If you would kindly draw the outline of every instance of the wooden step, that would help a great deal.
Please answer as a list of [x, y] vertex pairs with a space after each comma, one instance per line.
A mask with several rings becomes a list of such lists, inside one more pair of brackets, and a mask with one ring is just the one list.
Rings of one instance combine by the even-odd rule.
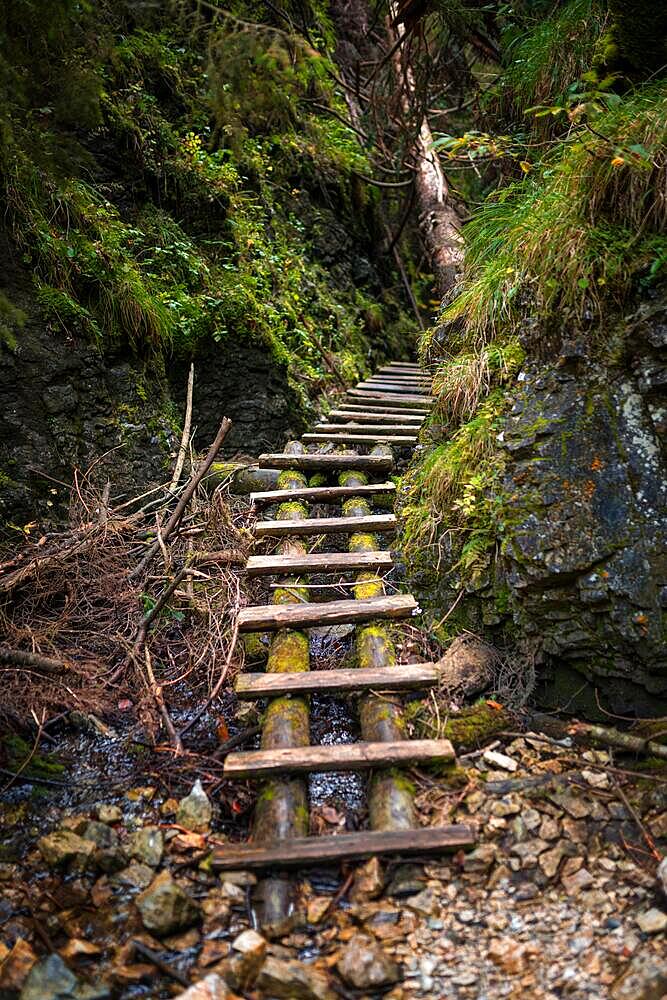
[[445, 739], [407, 740], [392, 742], [381, 742], [274, 748], [267, 751], [248, 751], [231, 753], [225, 758], [224, 775], [238, 779], [261, 779], [285, 773], [308, 773], [339, 772], [438, 761], [448, 762], [454, 760], [455, 754], [451, 742]]
[[395, 514], [373, 514], [356, 517], [307, 518], [296, 520], [268, 520], [256, 522], [254, 530], [256, 537], [260, 538], [268, 536], [281, 537], [292, 535], [313, 535], [339, 533], [353, 533], [359, 531], [389, 531], [394, 529], [397, 521]]
[[385, 691], [411, 690], [434, 686], [438, 683], [439, 673], [436, 665], [431, 663], [397, 665], [385, 668], [321, 670], [292, 673], [243, 673], [238, 675], [235, 684], [236, 696], [242, 699], [254, 699], [292, 694], [359, 692], [372, 690]]
[[380, 473], [385, 473], [393, 469], [393, 457], [380, 455], [336, 454], [305, 454], [299, 455], [279, 453], [275, 454], [268, 453], [259, 456], [258, 463], [259, 468], [280, 469], [328, 471], [333, 473], [348, 470], [357, 470]]
[[331, 411], [324, 419], [349, 422], [356, 422], [360, 424], [384, 424], [391, 425], [399, 421], [406, 426], [418, 430], [424, 419], [423, 414], [412, 414], [405, 410], [398, 409], [397, 414], [384, 414], [381, 410], [370, 411], [355, 407], [349, 410], [337, 409]]
[[355, 388], [347, 390], [347, 396], [350, 397], [350, 402], [362, 401], [366, 404], [377, 405], [383, 404], [414, 409], [430, 410], [435, 400], [432, 396], [408, 395], [403, 396], [399, 393], [385, 393]]
[[367, 413], [382, 415], [400, 415], [401, 419], [405, 417], [408, 419], [418, 418], [421, 423], [428, 415], [428, 411], [423, 408], [419, 409], [408, 407], [395, 407], [374, 401], [369, 405], [363, 403], [360, 399], [353, 402], [343, 400], [338, 405], [338, 412]]
[[361, 623], [374, 620], [403, 619], [411, 616], [418, 608], [417, 602], [412, 595], [392, 595], [387, 597], [380, 597], [361, 600], [350, 599], [319, 603], [303, 603], [291, 605], [269, 605], [244, 608], [239, 612], [238, 624], [240, 632], [278, 630], [284, 628], [310, 628], [352, 623]]
[[302, 442], [307, 443], [325, 443], [329, 442], [337, 444], [370, 445], [380, 443], [404, 447], [414, 444], [418, 438], [414, 435], [393, 435], [386, 433], [362, 434], [323, 432], [316, 431], [302, 435]]
[[414, 371], [418, 371], [420, 372], [424, 370], [420, 364], [416, 362], [398, 361], [393, 361], [388, 363], [377, 370], [382, 371], [387, 369], [400, 368], [405, 368]]
[[379, 382], [375, 383], [370, 381], [357, 383], [356, 389], [370, 391], [375, 393], [404, 395], [430, 399], [430, 386], [418, 386], [404, 385], [394, 382]]
[[323, 574], [354, 570], [390, 570], [394, 563], [391, 552], [384, 550], [367, 552], [328, 552], [306, 553], [302, 555], [286, 555], [252, 556], [248, 558], [246, 568], [249, 576], [272, 575], [289, 575], [305, 573]]
[[375, 432], [381, 436], [386, 435], [411, 436], [413, 440], [417, 440], [418, 425], [392, 424], [366, 424], [354, 420], [346, 425], [336, 424], [320, 423], [315, 426], [314, 432], [321, 433], [327, 432], [334, 433], [357, 433], [370, 434]]
[[396, 488], [394, 483], [390, 481], [385, 483], [356, 486], [341, 486], [304, 487], [295, 489], [262, 491], [251, 493], [248, 498], [255, 505], [286, 502], [299, 499], [303, 499], [323, 503], [333, 502], [354, 496], [370, 496], [394, 493]]
[[296, 838], [258, 845], [226, 844], [214, 849], [211, 860], [212, 869], [216, 871], [254, 869], [304, 868], [310, 865], [318, 866], [336, 862], [359, 860], [378, 855], [418, 856], [457, 852], [472, 847], [476, 841], [474, 828], [463, 823], [438, 827], [428, 827], [391, 832], [381, 831], [358, 831], [333, 835]]

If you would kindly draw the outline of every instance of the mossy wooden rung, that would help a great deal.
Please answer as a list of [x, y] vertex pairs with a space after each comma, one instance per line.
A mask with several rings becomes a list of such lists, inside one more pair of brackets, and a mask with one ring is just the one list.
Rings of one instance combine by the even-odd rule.
[[[235, 681], [239, 699], [266, 701], [261, 749], [228, 754], [224, 765], [227, 778], [262, 780], [251, 846], [220, 848], [213, 860], [214, 868], [252, 867], [272, 869], [382, 854], [439, 853], [473, 846], [472, 828], [461, 826], [419, 829], [413, 804], [414, 790], [398, 768], [406, 764], [451, 766], [455, 754], [448, 740], [408, 740], [398, 695], [403, 691], [427, 689], [439, 682], [436, 663], [398, 664], [386, 623], [411, 617], [419, 608], [411, 594], [386, 593], [383, 578], [394, 566], [392, 552], [378, 544], [396, 526], [396, 517], [387, 510], [396, 488], [387, 478], [394, 466], [392, 448], [413, 447], [433, 404], [430, 378], [413, 363], [393, 362], [351, 389], [319, 426], [281, 453], [260, 455], [259, 467], [282, 470], [277, 489], [254, 493], [251, 502], [268, 508], [268, 517], [255, 523], [255, 536], [269, 547], [247, 559], [248, 576], [277, 578], [271, 604], [242, 608], [237, 623], [242, 633], [273, 633], [266, 673], [244, 672]], [[371, 770], [368, 807], [371, 830], [334, 837], [303, 837], [308, 825], [306, 786], [300, 775], [329, 770]], [[358, 706], [362, 739], [355, 744], [309, 746], [308, 698], [315, 693], [353, 695]], [[308, 630], [347, 623], [356, 626], [357, 666], [310, 672]], [[264, 893], [275, 921], [285, 891], [269, 874]], [[322, 593], [322, 575], [355, 598], [316, 601], [313, 595]], [[323, 551], [317, 540], [332, 535], [348, 538], [347, 551]], [[309, 486], [306, 476], [315, 473], [327, 484]]]

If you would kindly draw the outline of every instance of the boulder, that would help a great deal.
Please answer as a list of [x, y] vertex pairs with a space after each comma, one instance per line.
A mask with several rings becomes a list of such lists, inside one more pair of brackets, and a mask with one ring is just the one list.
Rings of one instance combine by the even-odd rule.
[[136, 904], [140, 912], [143, 923], [146, 929], [158, 936], [164, 936], [192, 926], [199, 918], [200, 914], [198, 907], [186, 892], [174, 880], [169, 872], [165, 871], [154, 878], [150, 886], [137, 897]]
[[358, 933], [348, 943], [337, 962], [337, 968], [344, 981], [356, 989], [364, 991], [376, 990], [396, 983], [399, 979], [399, 969], [396, 963], [386, 955], [380, 946], [371, 938]]
[[84, 839], [92, 841], [101, 849], [113, 848], [117, 846], [119, 841], [117, 833], [108, 825], [102, 822], [96, 821], [91, 821], [87, 825], [83, 835]]

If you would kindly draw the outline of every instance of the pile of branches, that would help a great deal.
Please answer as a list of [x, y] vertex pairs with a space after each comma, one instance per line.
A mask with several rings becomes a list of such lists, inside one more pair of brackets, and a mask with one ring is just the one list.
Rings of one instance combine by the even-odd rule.
[[[110, 483], [100, 490], [89, 475], [76, 475], [71, 494], [69, 524], [65, 529], [25, 542], [21, 550], [0, 565], [0, 671], [3, 688], [0, 721], [20, 726], [36, 718], [53, 721], [71, 711], [105, 715], [132, 710], [148, 740], [155, 742], [162, 728], [175, 750], [181, 750], [183, 730], [191, 727], [218, 695], [236, 664], [237, 614], [241, 601], [238, 567], [244, 564], [251, 535], [247, 529], [248, 507], [233, 500], [222, 485], [211, 494], [204, 488], [212, 464], [232, 422], [225, 418], [205, 458], [198, 465], [191, 453], [191, 475], [180, 481], [189, 443], [187, 426], [171, 482], [113, 506]], [[179, 732], [171, 717], [187, 697], [188, 722]]]

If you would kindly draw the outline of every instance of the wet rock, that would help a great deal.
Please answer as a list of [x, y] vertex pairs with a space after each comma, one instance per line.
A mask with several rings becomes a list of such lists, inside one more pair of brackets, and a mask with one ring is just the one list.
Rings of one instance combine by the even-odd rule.
[[92, 841], [83, 838], [71, 831], [60, 829], [41, 838], [38, 843], [38, 847], [46, 863], [51, 866], [57, 866], [72, 863], [79, 867], [84, 867], [91, 862], [97, 845]]
[[156, 826], [146, 826], [136, 831], [129, 839], [125, 846], [126, 850], [132, 858], [146, 865], [154, 868], [158, 866], [162, 859], [164, 848], [164, 838], [162, 830]]
[[100, 822], [110, 824], [116, 823], [121, 821], [123, 816], [122, 811], [118, 806], [109, 804], [99, 804], [97, 807], [97, 817]]
[[140, 912], [145, 928], [158, 936], [164, 936], [189, 927], [199, 919], [199, 909], [187, 893], [175, 882], [170, 873], [165, 871], [156, 876], [149, 887], [137, 897], [136, 904]]
[[18, 938], [2, 964], [0, 986], [8, 990], [13, 990], [17, 992], [20, 990], [37, 960], [37, 956], [29, 943], [22, 938]]
[[582, 868], [570, 875], [562, 874], [561, 881], [563, 886], [568, 895], [576, 895], [584, 889], [590, 887], [593, 883], [593, 876], [584, 868]]
[[203, 833], [209, 829], [212, 813], [212, 809], [210, 801], [203, 788], [199, 778], [195, 783], [189, 795], [180, 800], [178, 807], [176, 818], [178, 824], [193, 832]]
[[225, 980], [235, 989], [247, 990], [254, 984], [264, 963], [267, 950], [267, 941], [261, 934], [249, 928], [236, 937], [232, 945], [234, 953], [229, 961], [223, 965], [226, 967]]
[[386, 889], [388, 895], [400, 898], [418, 893], [423, 889], [425, 880], [423, 870], [420, 866], [410, 863], [399, 865], [395, 871]]
[[493, 680], [494, 672], [498, 662], [498, 655], [493, 648], [475, 637], [463, 635], [455, 638], [445, 654], [437, 664], [441, 681], [447, 691], [468, 696], [477, 694], [490, 686]]
[[652, 935], [667, 930], [667, 913], [655, 907], [637, 916], [636, 921], [640, 929], [643, 933]]
[[144, 889], [149, 886], [154, 877], [154, 871], [148, 866], [137, 862], [133, 862], [115, 875], [112, 881], [115, 883], [129, 885], [135, 888]]
[[187, 989], [185, 992], [178, 994], [177, 1000], [232, 1000], [232, 994], [230, 994], [226, 984], [222, 978], [215, 973], [211, 973], [197, 983]]
[[516, 760], [496, 751], [490, 750], [486, 750], [483, 755], [483, 761], [492, 767], [511, 772], [518, 770], [518, 764]]
[[59, 955], [54, 954], [34, 965], [20, 993], [20, 1000], [105, 1000], [112, 995], [107, 987], [102, 985], [94, 986], [81, 983], [65, 964]]
[[71, 938], [63, 947], [59, 949], [59, 953], [63, 959], [76, 961], [78, 959], [83, 959], [100, 954], [102, 950], [101, 947], [91, 942], [78, 938]]
[[381, 863], [377, 857], [373, 857], [356, 871], [350, 897], [355, 901], [362, 902], [378, 898], [382, 893], [384, 886], [384, 874]]
[[371, 938], [357, 933], [347, 944], [337, 962], [337, 968], [344, 981], [358, 990], [372, 990], [391, 985], [399, 981], [399, 967]]
[[119, 841], [116, 831], [106, 824], [98, 821], [90, 821], [83, 834], [84, 839], [94, 842], [98, 848], [113, 848], [117, 846]]
[[432, 889], [427, 889], [414, 896], [410, 897], [406, 900], [406, 905], [412, 910], [424, 916], [432, 916], [438, 911], [438, 904]]
[[314, 925], [320, 923], [331, 907], [331, 897], [315, 897], [308, 900], [306, 913], [308, 923]]
[[336, 1000], [337, 995], [330, 987], [328, 977], [323, 973], [297, 960], [284, 961], [269, 956], [265, 962], [256, 981], [256, 988], [267, 996], [279, 1000], [314, 1000]]
[[120, 846], [107, 848], [98, 848], [94, 855], [94, 859], [95, 865], [107, 874], [113, 874], [122, 871], [127, 865], [129, 860], [123, 849]]
[[660, 1000], [667, 991], [667, 963], [657, 955], [644, 954], [633, 958], [627, 970], [620, 980], [614, 985], [611, 991], [611, 1000]]

